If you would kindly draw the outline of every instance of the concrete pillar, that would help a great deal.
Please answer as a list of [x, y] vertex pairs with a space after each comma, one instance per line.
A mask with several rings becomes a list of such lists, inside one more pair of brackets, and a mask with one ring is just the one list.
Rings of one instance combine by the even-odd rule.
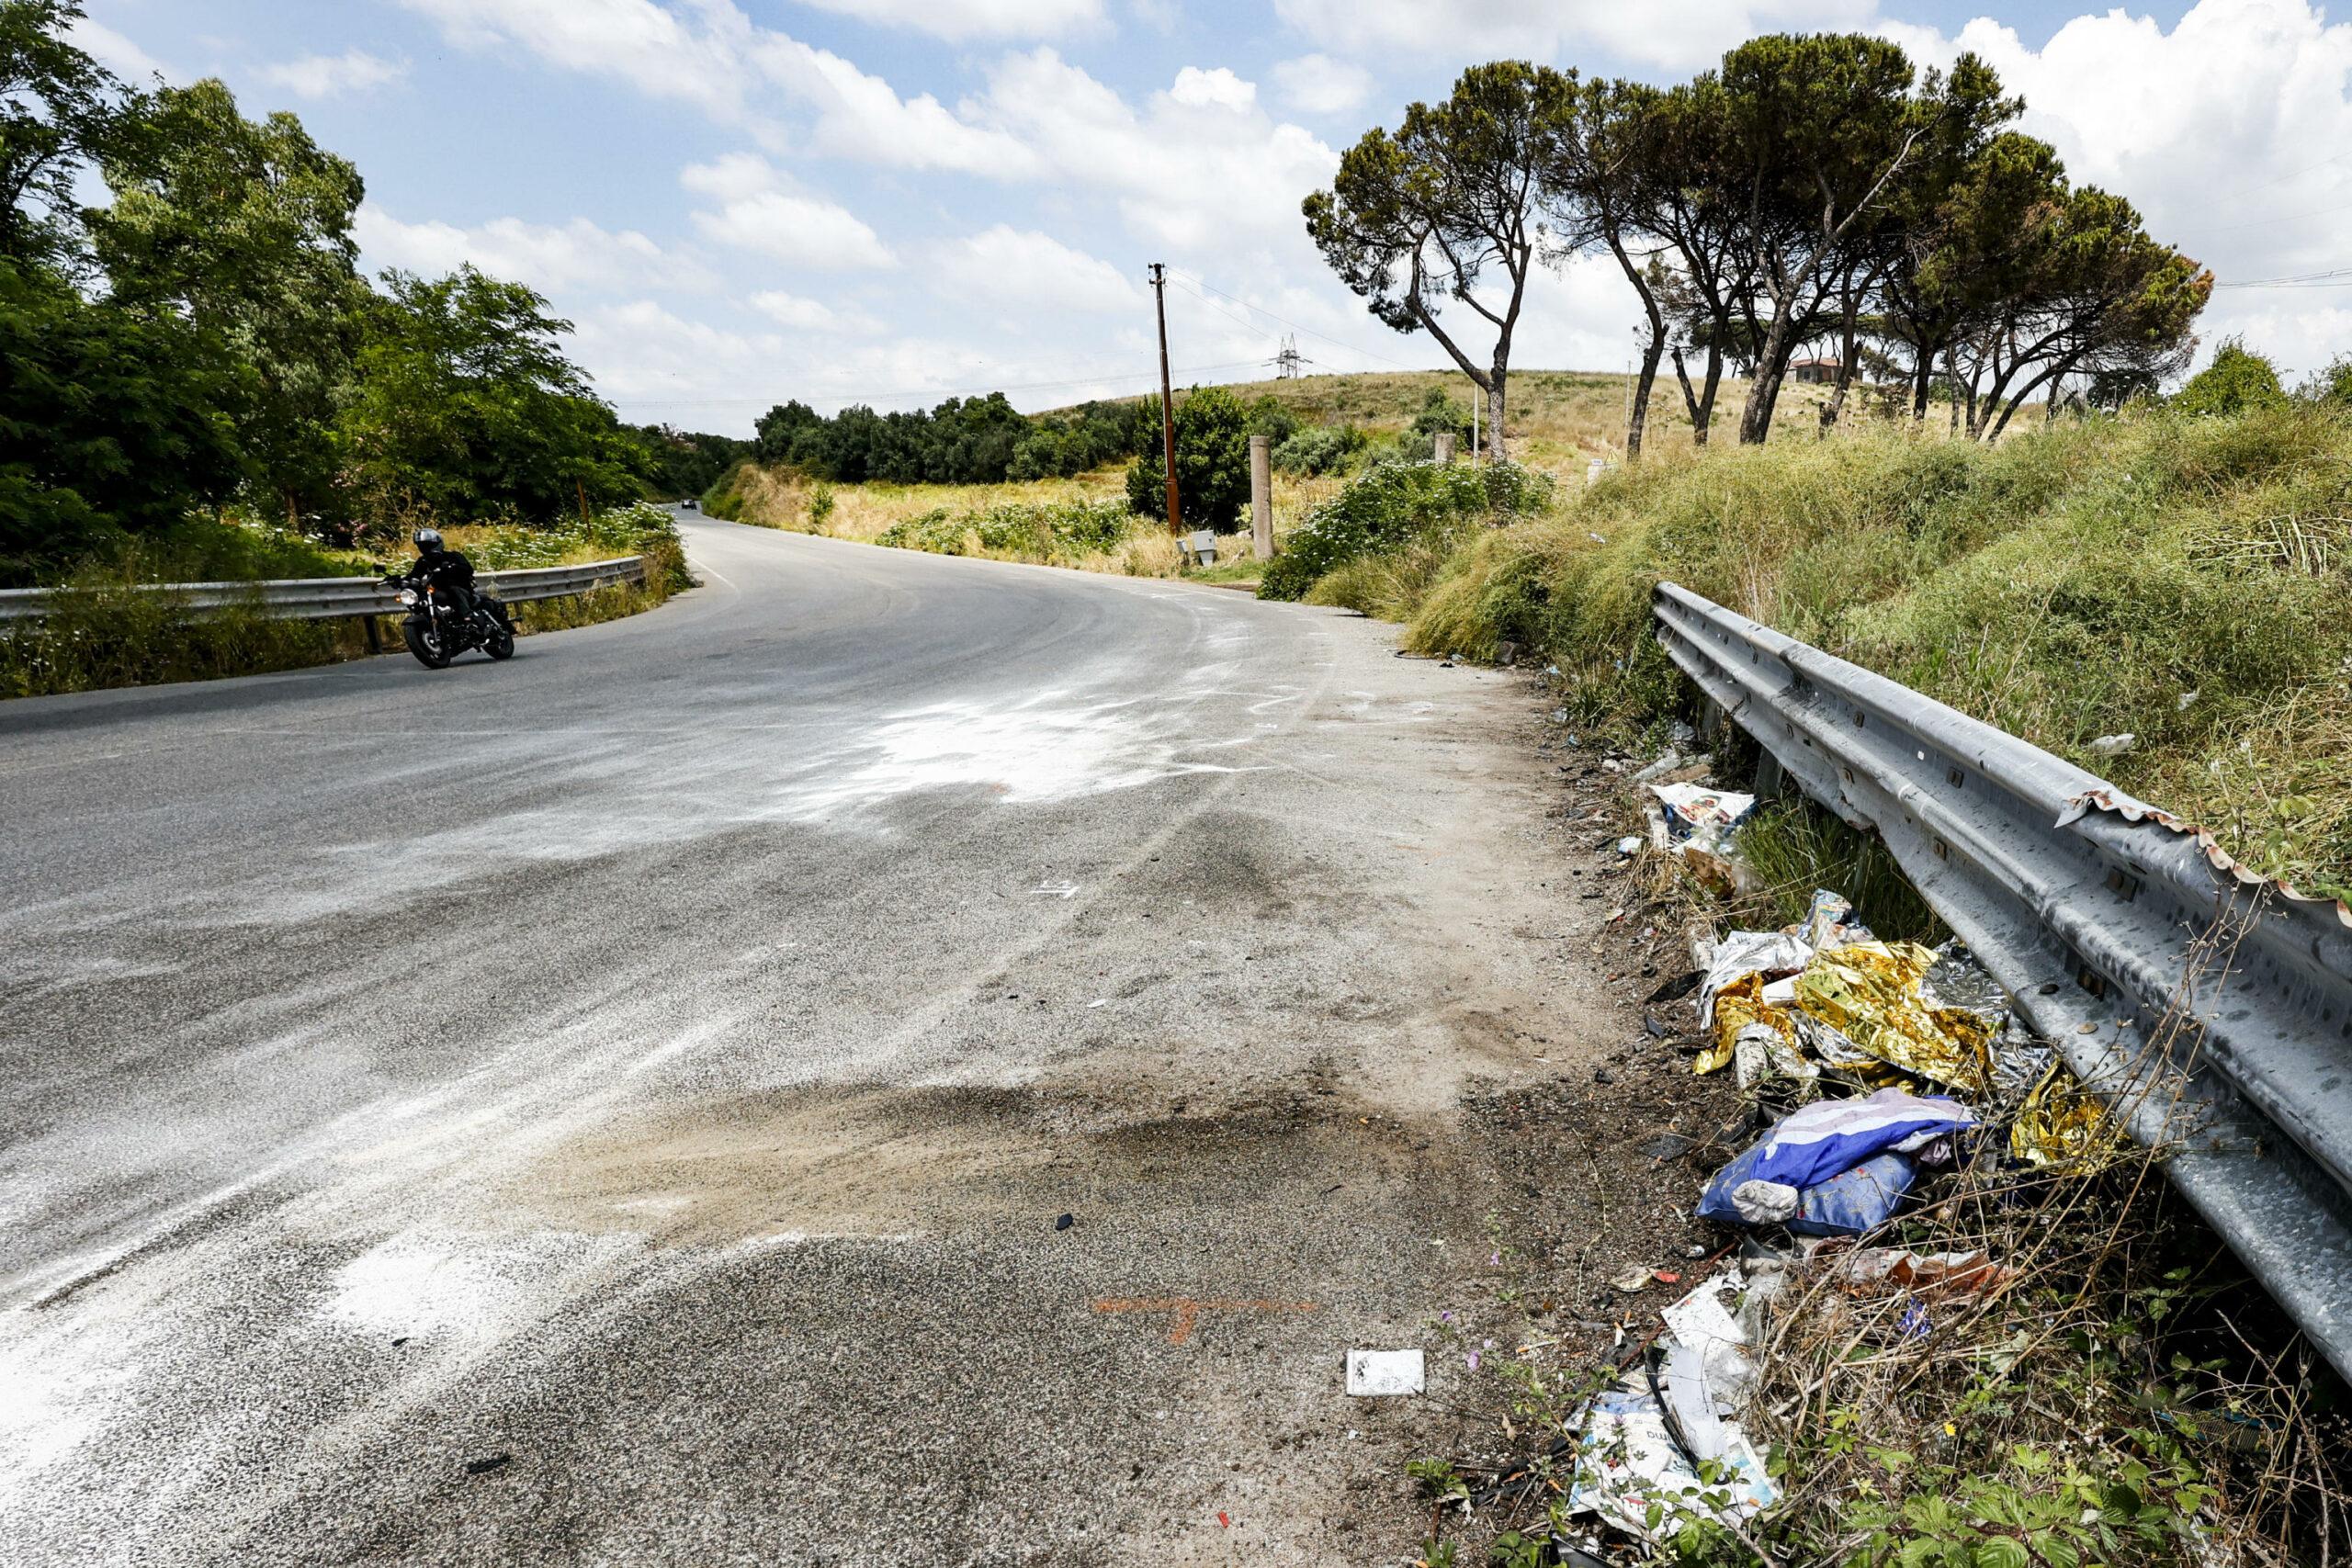
[[1441, 432], [1434, 435], [1434, 458], [1438, 464], [1451, 466], [1454, 460], [1456, 437], [1453, 432]]
[[1269, 559], [1273, 556], [1269, 438], [1263, 434], [1254, 434], [1249, 437], [1253, 553], [1256, 559]]

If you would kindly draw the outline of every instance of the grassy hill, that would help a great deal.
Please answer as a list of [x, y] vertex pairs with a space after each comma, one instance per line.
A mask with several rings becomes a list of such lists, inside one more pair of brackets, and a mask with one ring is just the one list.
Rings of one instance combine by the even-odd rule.
[[[1513, 371], [1507, 385], [1506, 442], [1517, 461], [1580, 479], [1590, 457], [1622, 458], [1634, 378], [1615, 372], [1530, 369]], [[1322, 375], [1227, 384], [1224, 389], [1246, 401], [1271, 396], [1307, 423], [1350, 424], [1382, 434], [1406, 430], [1432, 389], [1440, 389], [1466, 408], [1476, 391], [1457, 371], [1427, 370]], [[1645, 443], [1652, 452], [1689, 448], [1692, 429], [1669, 366], [1663, 368], [1650, 404]], [[1829, 388], [1792, 383], [1784, 386], [1775, 417], [1775, 438], [1813, 437]], [[1711, 441], [1736, 441], [1738, 416], [1749, 382], [1727, 378], [1717, 393]], [[1848, 397], [1848, 423], [1863, 429], [1878, 423], [1860, 388]]]

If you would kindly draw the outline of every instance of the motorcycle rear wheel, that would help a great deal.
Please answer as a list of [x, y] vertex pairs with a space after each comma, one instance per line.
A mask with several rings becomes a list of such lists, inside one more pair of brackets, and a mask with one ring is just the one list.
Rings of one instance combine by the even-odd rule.
[[515, 651], [515, 636], [510, 626], [499, 626], [489, 637], [482, 647], [493, 660], [503, 660], [512, 658]]
[[436, 670], [447, 668], [453, 657], [441, 637], [431, 627], [411, 619], [403, 624], [403, 635], [407, 647], [419, 662], [427, 668]]

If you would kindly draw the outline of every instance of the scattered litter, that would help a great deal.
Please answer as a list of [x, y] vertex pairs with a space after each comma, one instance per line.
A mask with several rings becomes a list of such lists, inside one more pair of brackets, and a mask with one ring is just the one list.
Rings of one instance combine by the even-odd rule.
[[497, 1471], [511, 1462], [513, 1456], [510, 1452], [500, 1451], [469, 1461], [465, 1468], [468, 1475], [481, 1475]]
[[1425, 1391], [1424, 1353], [1418, 1348], [1396, 1350], [1352, 1349], [1347, 1354], [1346, 1393], [1353, 1397], [1385, 1397], [1419, 1395]]
[[2007, 1286], [2017, 1279], [2017, 1269], [1994, 1263], [1985, 1251], [1921, 1253], [1899, 1247], [1871, 1247], [1837, 1254], [1833, 1275], [1851, 1292], [1860, 1293], [1860, 1287], [1880, 1286], [1922, 1297], [1934, 1298], [1982, 1294]]
[[2036, 1165], [2060, 1165], [2095, 1158], [2120, 1144], [2121, 1134], [2108, 1111], [2063, 1063], [2053, 1062], [2025, 1099], [2010, 1129], [2010, 1149], [2017, 1158]]
[[1067, 1231], [1074, 1225], [1074, 1214], [1065, 1213], [1058, 1216], [1055, 1224], [1056, 1232]]
[[1110, 998], [1099, 998], [1086, 1004], [1089, 1010], [1097, 1009], [1108, 1005]]
[[1609, 1281], [1612, 1289], [1626, 1294], [1639, 1293], [1652, 1283], [1652, 1271], [1647, 1266], [1636, 1266], [1623, 1272]]
[[1724, 1498], [1724, 1513], [1744, 1520], [1770, 1505], [1777, 1495], [1760, 1458], [1733, 1423], [1716, 1422], [1711, 1431], [1721, 1435], [1722, 1451], [1712, 1458], [1725, 1472], [1714, 1484], [1702, 1480], [1689, 1442], [1677, 1439], [1661, 1398], [1631, 1380], [1599, 1395], [1591, 1406], [1578, 1443], [1577, 1476], [1566, 1505], [1570, 1512], [1592, 1512], [1605, 1523], [1647, 1541], [1676, 1530], [1682, 1513], [1719, 1517], [1713, 1499]]
[[1662, 1039], [1670, 1038], [1674, 1032], [1653, 1013], [1645, 1011], [1644, 1015], [1644, 1025], [1645, 1032], [1654, 1038]]
[[2199, 689], [2191, 689], [2179, 694], [2176, 700], [2177, 711], [2185, 711], [2196, 702], [2201, 694]]
[[1709, 1183], [1697, 1207], [1700, 1217], [1736, 1225], [1780, 1224], [1801, 1235], [1859, 1235], [1887, 1220], [1915, 1181], [1917, 1159], [1949, 1158], [1951, 1135], [1979, 1125], [1974, 1114], [1952, 1099], [1917, 1097], [1897, 1089], [1882, 1089], [1862, 1100], [1820, 1100], [1779, 1121], [1766, 1136], [1722, 1168]]
[[1617, 853], [1622, 857], [1630, 856], [1637, 852], [1643, 845], [1643, 840], [1637, 836], [1626, 836], [1617, 840], [1615, 846]]
[[[1634, 782], [1645, 784], [1659, 782], [1682, 782], [1704, 775], [1713, 766], [1712, 758], [1704, 753], [1687, 757], [1678, 749], [1669, 747], [1664, 753], [1633, 775]], [[1678, 779], [1670, 779], [1668, 775], [1682, 775]]]
[[2132, 750], [2136, 744], [2136, 735], [2131, 731], [2097, 738], [2087, 743], [2086, 750], [2099, 756], [2118, 756]]
[[1217, 1515], [1218, 1521], [1221, 1527], [1230, 1529], [1231, 1522], [1227, 1511], [1220, 1510]]
[[1695, 841], [1709, 848], [1726, 841], [1754, 812], [1758, 798], [1752, 795], [1705, 787], [1693, 784], [1653, 784], [1645, 786], [1663, 809], [1668, 832], [1675, 841]]
[[[1643, 1146], [1642, 1153], [1646, 1156], [1657, 1165], [1681, 1157], [1696, 1146], [1696, 1140], [1679, 1133], [1668, 1133], [1653, 1139]], [[1697, 1255], [1703, 1256], [1703, 1249]]]
[[1797, 979], [1795, 1000], [1800, 1039], [1815, 1055], [1834, 1065], [1855, 1066], [1875, 1060], [1973, 1095], [1985, 1094], [1992, 1086], [1992, 1043], [2007, 1022], [2007, 998], [1960, 948], [1942, 953], [1912, 942], [1861, 942], [1818, 953]]

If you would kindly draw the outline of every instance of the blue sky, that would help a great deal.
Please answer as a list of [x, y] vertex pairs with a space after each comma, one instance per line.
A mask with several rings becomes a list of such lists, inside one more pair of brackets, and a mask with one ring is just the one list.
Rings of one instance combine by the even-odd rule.
[[[1290, 0], [1203, 6], [1157, 0], [91, 0], [84, 43], [127, 76], [224, 77], [250, 114], [289, 108], [368, 181], [360, 232], [368, 265], [442, 272], [464, 259], [537, 286], [578, 327], [572, 348], [625, 416], [739, 433], [775, 400], [907, 406], [1001, 386], [1031, 409], [1144, 388], [1155, 374], [1146, 263], [1170, 264], [1170, 334], [1181, 379], [1237, 379], [1294, 332], [1308, 358], [1335, 370], [1440, 364], [1434, 344], [1381, 328], [1322, 267], [1301, 233], [1296, 206], [1359, 133], [1444, 88], [1464, 63], [1514, 53], [1600, 73], [1677, 80], [1756, 31], [1838, 27], [1887, 32], [1926, 63], [1975, 48], [2029, 100], [2028, 129], [2054, 141], [2076, 175], [2132, 197], [2156, 232], [2239, 282], [2352, 264], [2352, 32], [2304, 0], [2210, 0], [2137, 9], [1860, 0]], [[1524, 367], [1622, 367], [1631, 344], [1633, 301], [1609, 263], [1576, 263], [1533, 288], [1514, 360]], [[2240, 333], [2300, 374], [2352, 347], [2352, 291], [2322, 287], [2223, 290], [2204, 322], [2207, 344]]]

